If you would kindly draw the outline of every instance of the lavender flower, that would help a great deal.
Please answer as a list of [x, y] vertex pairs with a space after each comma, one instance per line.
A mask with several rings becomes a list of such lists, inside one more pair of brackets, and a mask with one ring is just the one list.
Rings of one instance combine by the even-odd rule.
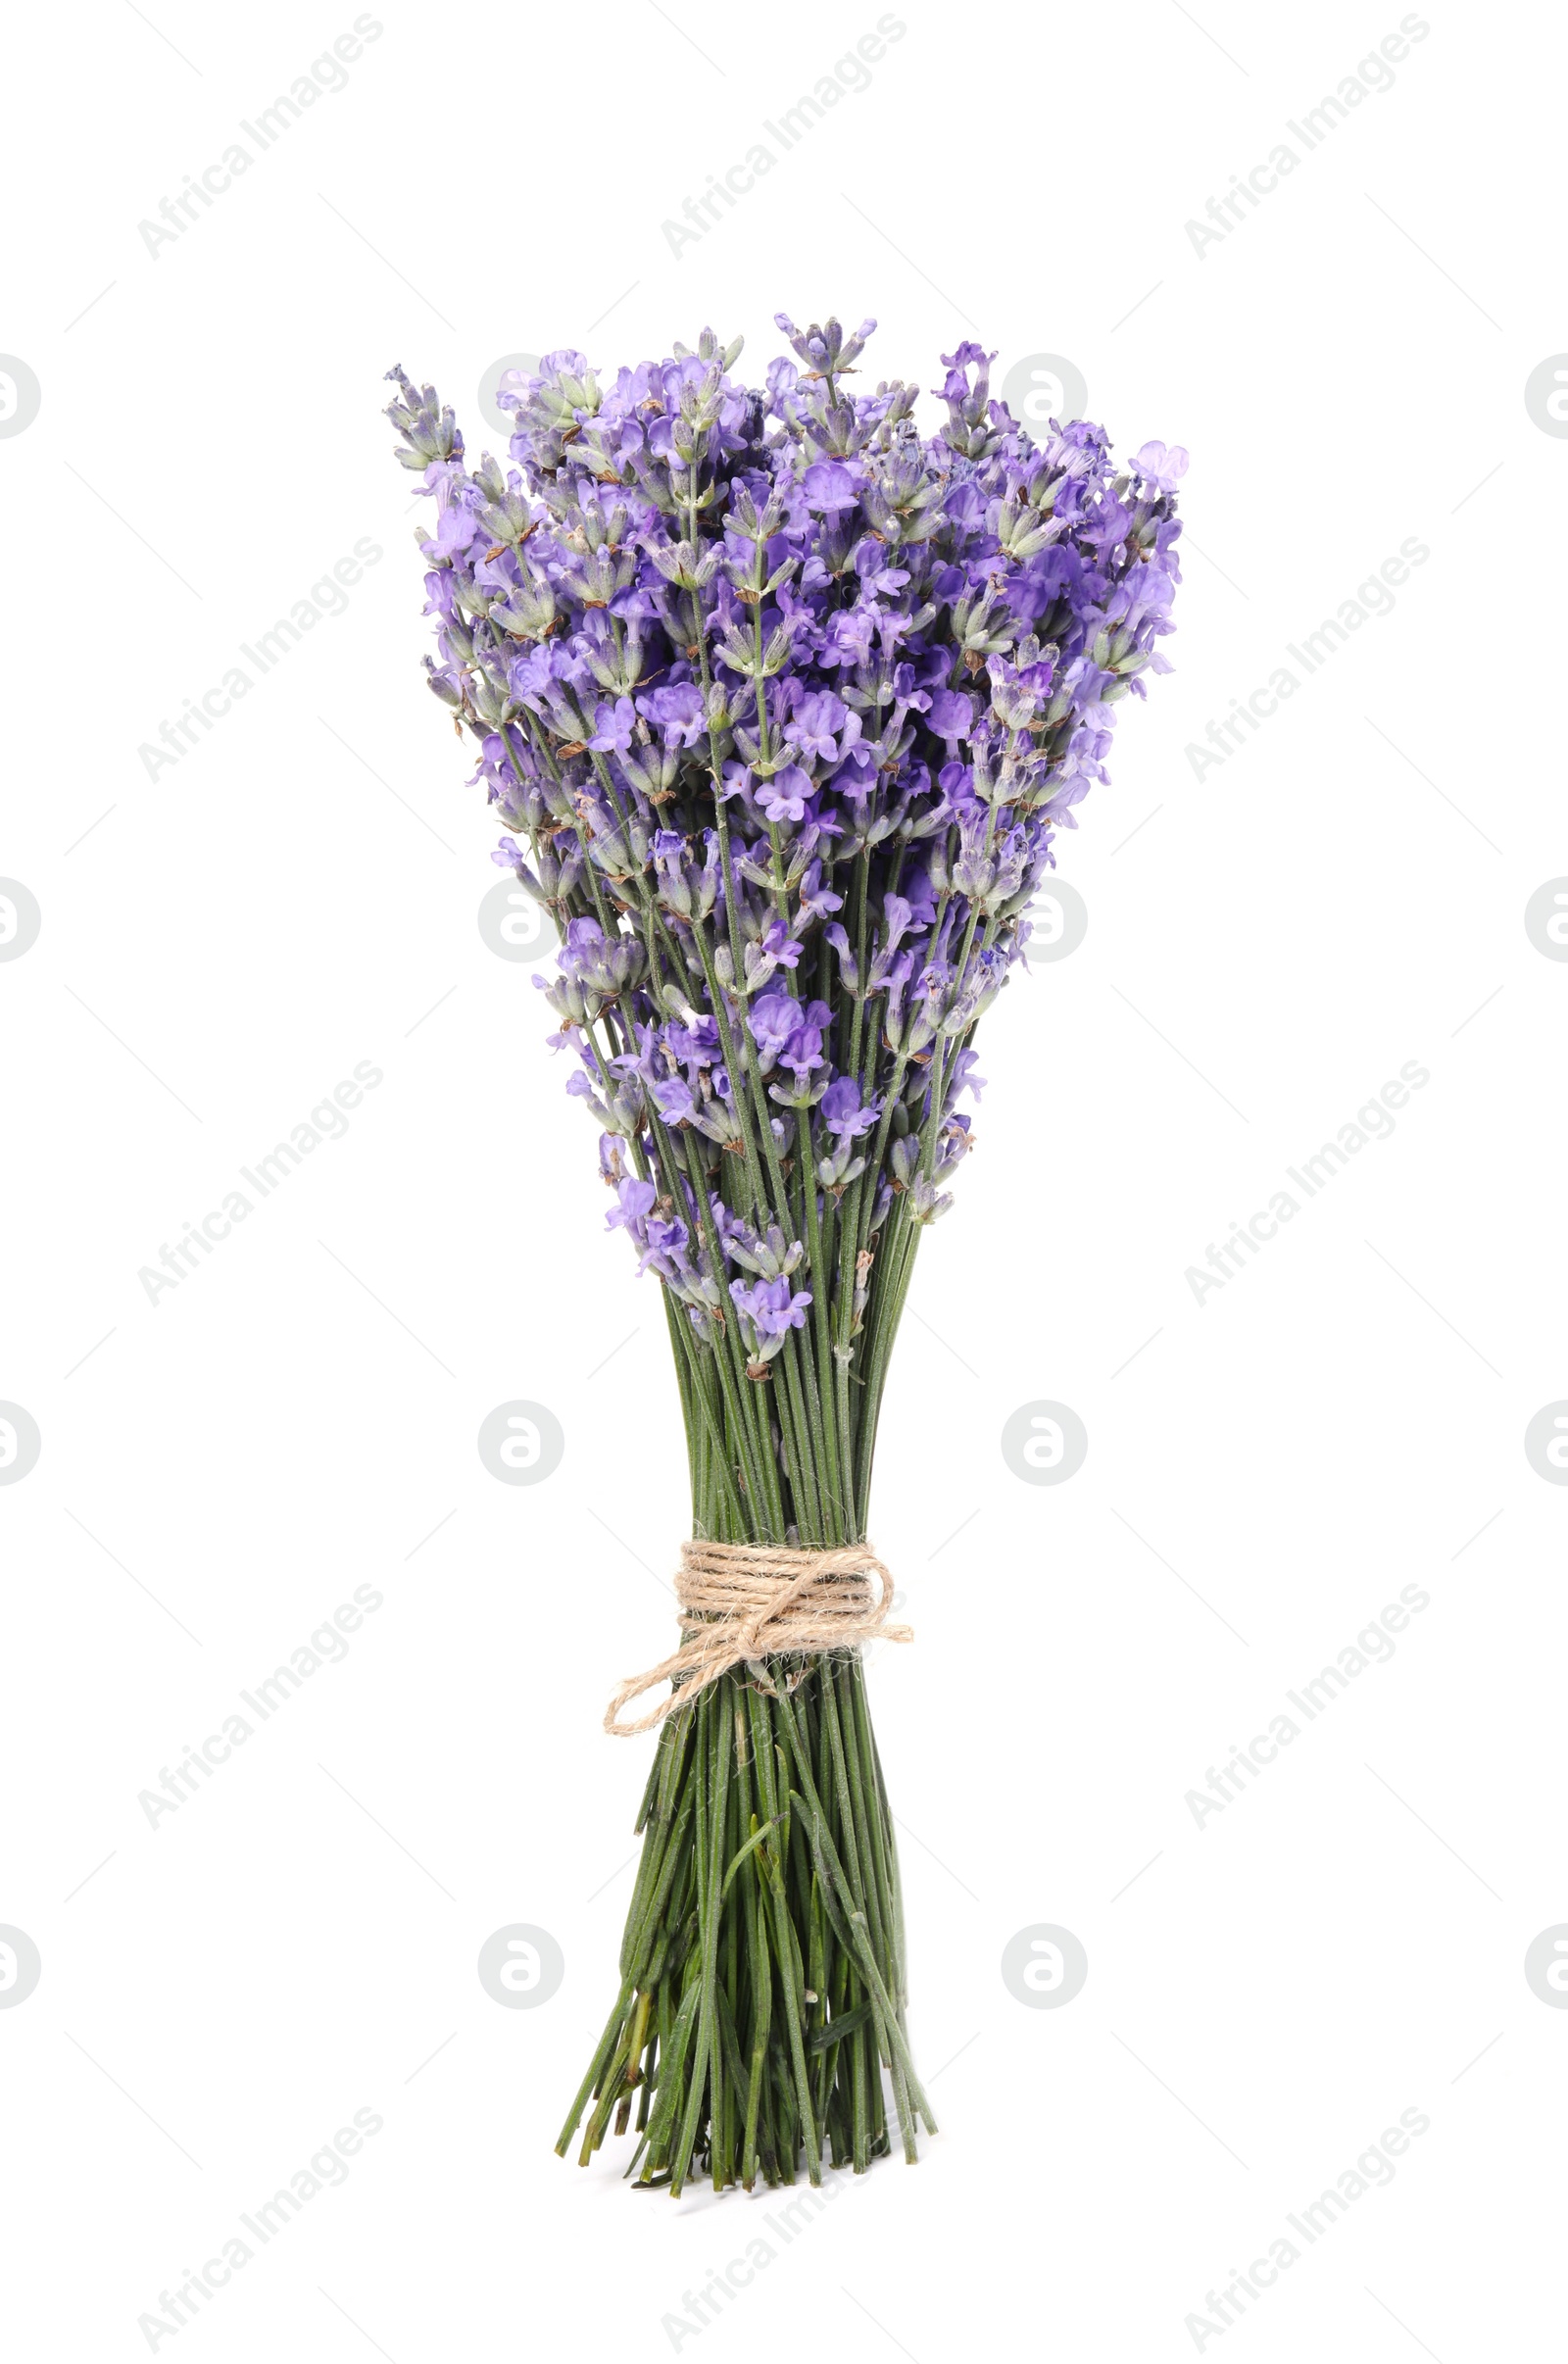
[[[812, 1303], [810, 1291], [792, 1292], [787, 1278], [761, 1279], [750, 1285], [738, 1279], [730, 1283], [730, 1293], [740, 1320], [741, 1336], [753, 1365], [765, 1365], [781, 1351], [791, 1331], [804, 1328], [807, 1310]], [[760, 1375], [756, 1368], [749, 1375]]]
[[[1037, 442], [991, 392], [989, 353], [967, 340], [942, 359], [937, 431], [915, 425], [916, 386], [858, 369], [875, 321], [796, 323], [778, 315], [790, 350], [750, 389], [713, 333], [610, 376], [564, 347], [500, 394], [515, 424], [506, 455], [471, 462], [451, 411], [397, 370], [389, 416], [432, 508], [416, 537], [436, 644], [427, 685], [473, 740], [501, 864], [553, 914], [563, 941], [546, 994], [576, 1097], [596, 1120], [609, 1215], [664, 1297], [690, 1449], [696, 1536], [780, 1548], [862, 1541], [885, 1374], [924, 1228], [947, 1210], [975, 1135], [961, 1101], [980, 1097], [973, 1032], [1025, 955], [1030, 902], [1086, 797], [1104, 784], [1118, 707], [1166, 670], [1187, 453], [1152, 440], [1119, 471], [1099, 425], [1054, 419]], [[828, 1654], [726, 1676], [665, 1721], [619, 2001], [562, 2140], [590, 2107], [584, 2160], [637, 2103], [642, 2178], [679, 2190], [700, 2153], [716, 2183], [818, 2178], [823, 2149], [859, 2170], [892, 2144], [885, 2063], [906, 2157], [925, 2107], [905, 2038], [896, 1852], [858, 1667]]]

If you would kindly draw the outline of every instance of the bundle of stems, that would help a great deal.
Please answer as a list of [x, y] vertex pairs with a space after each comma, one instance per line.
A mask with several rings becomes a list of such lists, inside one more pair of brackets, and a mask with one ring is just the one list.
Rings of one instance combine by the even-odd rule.
[[[832, 1652], [771, 1659], [719, 1677], [663, 1724], [637, 1824], [644, 1846], [620, 1955], [621, 1988], [556, 2146], [564, 2156], [586, 2112], [579, 2156], [585, 2165], [611, 2130], [640, 2137], [627, 2175], [678, 2191], [699, 2170], [720, 2187], [796, 2181], [800, 2159], [814, 2185], [824, 2156], [861, 2172], [890, 2148], [888, 2087], [906, 2159], [916, 2158], [916, 2120], [937, 2131], [908, 2050], [903, 1909], [896, 1840], [858, 1654]], [[681, 1323], [671, 1318], [691, 1460], [694, 1532], [724, 1541], [859, 1541], [865, 1516], [814, 1473], [862, 1466], [868, 1486], [876, 1408], [920, 1226], [908, 1223], [872, 1381], [857, 1382], [842, 1428], [838, 1393], [818, 1390], [810, 1407], [832, 1453], [814, 1458], [816, 1427], [764, 1434], [755, 1414], [767, 1401], [744, 1380], [728, 1388], [685, 1347]], [[748, 1517], [753, 1488], [737, 1481], [751, 1467], [763, 1515]], [[871, 1287], [872, 1333], [884, 1293]]]
[[715, 2185], [794, 2182], [803, 2156], [809, 2181], [819, 2183], [824, 2144], [833, 2163], [861, 2171], [891, 2147], [883, 2071], [888, 2072], [906, 2158], [916, 2158], [916, 2117], [936, 2128], [906, 2037], [903, 1914], [892, 1822], [858, 1662], [827, 1655], [810, 1664], [769, 1660], [767, 1683], [723, 1674], [664, 1726], [639, 1822], [645, 1844], [621, 1953], [621, 1989], [557, 2145], [565, 2154], [586, 2109], [580, 2156], [585, 2165], [610, 2130], [626, 2132], [635, 2101], [638, 2145], [627, 2174], [676, 2192], [697, 2171]]

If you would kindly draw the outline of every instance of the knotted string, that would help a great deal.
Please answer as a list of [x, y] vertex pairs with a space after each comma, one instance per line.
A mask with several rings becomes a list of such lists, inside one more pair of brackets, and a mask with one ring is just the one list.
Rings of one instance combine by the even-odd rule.
[[[887, 1623], [893, 1598], [892, 1575], [868, 1545], [858, 1544], [819, 1551], [693, 1541], [684, 1542], [675, 1585], [685, 1641], [674, 1653], [650, 1670], [623, 1683], [605, 1713], [604, 1729], [614, 1737], [629, 1737], [651, 1729], [730, 1669], [780, 1655], [844, 1650], [871, 1637], [901, 1643], [912, 1641], [912, 1628]], [[621, 1708], [668, 1679], [672, 1691], [652, 1712], [629, 1724], [619, 1721]]]

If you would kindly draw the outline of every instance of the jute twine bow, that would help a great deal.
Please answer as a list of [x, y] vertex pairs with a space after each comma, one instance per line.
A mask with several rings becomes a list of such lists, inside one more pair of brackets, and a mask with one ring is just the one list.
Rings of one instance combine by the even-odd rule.
[[[680, 1649], [652, 1669], [623, 1683], [605, 1713], [604, 1729], [614, 1737], [630, 1737], [657, 1726], [672, 1709], [685, 1706], [703, 1689], [736, 1666], [783, 1654], [842, 1650], [872, 1637], [902, 1643], [913, 1640], [910, 1627], [887, 1624], [894, 1590], [890, 1571], [865, 1543], [821, 1551], [686, 1541], [675, 1584], [686, 1639]], [[619, 1721], [621, 1708], [664, 1681], [682, 1680], [651, 1713], [629, 1724]]]

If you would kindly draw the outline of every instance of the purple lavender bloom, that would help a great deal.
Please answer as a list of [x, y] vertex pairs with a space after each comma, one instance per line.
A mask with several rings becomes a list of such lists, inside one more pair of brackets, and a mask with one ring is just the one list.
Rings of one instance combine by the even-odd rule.
[[733, 1300], [755, 1324], [763, 1337], [781, 1337], [789, 1328], [803, 1328], [806, 1310], [813, 1300], [808, 1292], [791, 1293], [786, 1277], [748, 1285], [738, 1280], [731, 1284], [730, 1293]]
[[807, 801], [812, 791], [811, 780], [797, 764], [785, 765], [768, 779], [759, 783], [756, 800], [770, 821], [780, 823], [788, 821], [797, 822], [805, 817]]
[[820, 662], [829, 666], [861, 665], [869, 659], [875, 624], [875, 615], [869, 608], [857, 608], [839, 611], [831, 617], [823, 643]]
[[750, 1028], [759, 1049], [767, 1059], [775, 1059], [784, 1049], [797, 1029], [800, 1021], [801, 1004], [791, 996], [780, 994], [761, 997], [753, 1004], [750, 1012]]
[[818, 1113], [827, 1130], [843, 1143], [859, 1138], [871, 1129], [881, 1112], [881, 1102], [876, 1098], [862, 1108], [858, 1084], [852, 1077], [840, 1076], [829, 1085], [818, 1107]]
[[810, 1291], [792, 1292], [788, 1276], [774, 1279], [760, 1279], [750, 1284], [737, 1280], [730, 1282], [729, 1294], [741, 1318], [742, 1334], [750, 1354], [761, 1361], [771, 1360], [779, 1352], [790, 1330], [803, 1328], [812, 1298]]
[[834, 691], [823, 690], [807, 694], [785, 728], [785, 737], [806, 755], [832, 763], [838, 762], [841, 751], [837, 736], [853, 718], [854, 728], [848, 734], [848, 744], [853, 745], [860, 734], [859, 716], [853, 716]]
[[956, 1097], [963, 1089], [970, 1090], [978, 1101], [988, 1080], [977, 1073], [979, 1053], [971, 1047], [960, 1050], [953, 1062], [949, 1087], [950, 1098]]
[[961, 693], [944, 690], [932, 699], [928, 716], [931, 729], [944, 740], [953, 741], [966, 738], [973, 727], [974, 714], [973, 700]]
[[845, 799], [853, 811], [857, 812], [875, 791], [878, 783], [877, 765], [871, 750], [862, 743], [851, 747], [844, 763], [833, 777], [829, 785], [836, 794]]
[[[564, 938], [544, 991], [615, 1199], [609, 1218], [691, 1315], [690, 1352], [726, 1355], [738, 1335], [755, 1365], [788, 1353], [811, 1302], [858, 1382], [902, 1226], [935, 1219], [972, 1137], [956, 1104], [981, 1090], [972, 1031], [1025, 955], [1030, 896], [1108, 766], [1117, 709], [1162, 672], [1180, 568], [1182, 448], [1149, 441], [1120, 468], [1096, 423], [1053, 420], [1035, 435], [993, 395], [988, 348], [967, 339], [943, 358], [937, 431], [916, 426], [916, 386], [856, 369], [872, 326], [780, 319], [791, 349], [751, 391], [732, 373], [737, 352], [705, 328], [695, 348], [604, 374], [564, 347], [505, 390], [515, 428], [508, 454], [469, 461], [452, 414], [396, 370], [390, 416], [429, 509], [420, 542], [425, 606], [436, 633], [429, 687], [480, 752], [475, 778], [504, 836], [492, 859], [549, 908]], [[814, 1274], [801, 1240], [830, 1197], [861, 1253]], [[801, 1510], [778, 1410], [782, 1384], [760, 1413], [793, 1514]]]
[[807, 1085], [815, 1070], [824, 1066], [823, 1037], [831, 1022], [832, 1011], [828, 1004], [813, 1000], [803, 1007], [799, 1004], [792, 1005], [797, 1013], [798, 1022], [782, 1049], [781, 1060], [793, 1072], [798, 1087]]
[[656, 1204], [657, 1192], [652, 1182], [629, 1177], [619, 1181], [617, 1188], [617, 1206], [611, 1209], [606, 1219], [606, 1228], [624, 1227], [636, 1234]]
[[1182, 446], [1167, 447], [1163, 442], [1155, 440], [1147, 443], [1134, 455], [1132, 466], [1143, 481], [1157, 493], [1174, 493], [1189, 465], [1189, 455]]
[[781, 919], [773, 918], [759, 940], [759, 949], [773, 963], [793, 970], [797, 967], [803, 949], [798, 939], [790, 933]]
[[667, 1278], [685, 1278], [682, 1267], [689, 1242], [687, 1226], [678, 1219], [652, 1218], [647, 1222], [644, 1252], [638, 1266], [639, 1275], [652, 1266]]
[[651, 1085], [651, 1095], [664, 1122], [672, 1126], [691, 1121], [696, 1111], [696, 1105], [691, 1087], [685, 1078], [676, 1076], [656, 1081]]
[[859, 499], [859, 487], [848, 468], [835, 460], [813, 464], [806, 469], [801, 480], [801, 488], [808, 503], [811, 508], [833, 515], [856, 507]]
[[857, 547], [853, 564], [865, 591], [881, 598], [892, 598], [911, 580], [908, 571], [895, 565], [885, 545], [875, 536], [867, 536]]
[[843, 897], [832, 891], [825, 880], [823, 862], [814, 860], [809, 862], [800, 879], [797, 894], [802, 925], [811, 918], [835, 912], [843, 908]]
[[837, 957], [839, 970], [850, 993], [858, 996], [859, 989], [859, 972], [858, 963], [846, 930], [841, 924], [833, 923], [824, 930], [825, 939], [833, 947]]
[[664, 1040], [670, 1056], [681, 1063], [695, 1066], [711, 1065], [717, 1059], [720, 1047], [719, 1031], [714, 1017], [705, 1014], [695, 1018], [691, 1025], [671, 1024], [665, 1029]]
[[590, 749], [597, 752], [623, 752], [630, 748], [637, 714], [630, 699], [623, 696], [612, 703], [607, 701], [599, 703], [595, 711], [595, 734], [587, 743]]
[[419, 545], [425, 556], [449, 564], [468, 551], [482, 530], [476, 517], [467, 507], [449, 504], [439, 510], [435, 536]]
[[706, 716], [702, 692], [690, 682], [654, 690], [639, 701], [641, 712], [659, 731], [667, 746], [694, 747], [704, 732]]

